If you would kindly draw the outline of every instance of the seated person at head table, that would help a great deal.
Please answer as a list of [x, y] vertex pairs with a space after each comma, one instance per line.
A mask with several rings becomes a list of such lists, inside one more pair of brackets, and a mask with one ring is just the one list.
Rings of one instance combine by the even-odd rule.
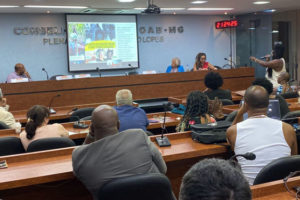
[[212, 65], [208, 62], [206, 62], [206, 58], [207, 58], [205, 53], [198, 53], [196, 57], [196, 60], [192, 71], [210, 70], [217, 70], [217, 68]]
[[293, 92], [293, 91], [289, 84], [289, 80], [290, 78], [289, 73], [285, 72], [281, 72], [280, 75], [279, 75], [277, 80], [278, 84], [280, 84], [278, 88], [277, 89], [277, 94], [283, 94], [291, 92]]
[[16, 131], [16, 133], [20, 133], [21, 129], [21, 125], [18, 121], [17, 123], [13, 115], [13, 114], [8, 111], [8, 106], [4, 97], [0, 97], [0, 122], [2, 122], [8, 126], [10, 127], [8, 128], [15, 129]]
[[136, 107], [133, 106], [133, 99], [131, 91], [127, 89], [121, 89], [123, 90], [119, 90], [116, 94], [116, 100], [117, 106], [113, 108], [115, 108], [117, 112], [119, 120], [120, 120], [120, 125], [119, 132], [129, 129], [138, 128], [147, 131], [147, 127], [149, 123], [147, 116], [144, 110], [140, 108]]
[[223, 79], [221, 75], [219, 73], [215, 72], [210, 72], [206, 74], [204, 82], [207, 89], [203, 92], [212, 100], [216, 97], [218, 97], [220, 99], [227, 99], [232, 100], [231, 91], [229, 90], [220, 89], [221, 86], [222, 88], [223, 83]]
[[[232, 124], [232, 126], [227, 129], [227, 140], [236, 154], [243, 154], [249, 152], [256, 154], [256, 160], [247, 160], [243, 158], [237, 158], [242, 170], [250, 185], [252, 185], [257, 175], [261, 169], [272, 161], [279, 158], [297, 154], [297, 141], [295, 132], [292, 126], [281, 121], [267, 117], [267, 113], [269, 102], [269, 95], [265, 88], [255, 85], [248, 88], [245, 93], [244, 99], [244, 103], [238, 111], [237, 115]], [[243, 114], [247, 112], [248, 114], [248, 118], [242, 122]]]
[[181, 184], [179, 198], [181, 200], [252, 200], [250, 187], [247, 181], [239, 168], [230, 163], [231, 161], [220, 159], [213, 158], [211, 159], [205, 159], [199, 162], [192, 166], [184, 176]]
[[23, 64], [19, 63], [18, 62], [15, 66], [15, 72], [12, 72], [12, 73], [8, 75], [6, 82], [9, 83], [11, 83], [12, 79], [24, 78], [28, 78], [29, 81], [31, 81], [31, 77], [27, 71], [26, 70]]
[[285, 99], [280, 95], [274, 95], [273, 92], [273, 86], [271, 82], [265, 78], [256, 78], [252, 84], [253, 85], [258, 85], [263, 87], [267, 90], [270, 99], [277, 99], [279, 102], [280, 108], [280, 112], [281, 118], [289, 112], [290, 112], [288, 105]]
[[199, 91], [191, 91], [187, 97], [186, 109], [184, 113], [183, 117], [179, 124], [177, 125], [176, 130], [177, 132], [181, 132], [185, 131], [190, 130], [190, 125], [197, 124], [202, 124], [211, 123], [215, 122], [215, 119], [208, 114], [208, 97], [203, 93]]
[[166, 165], [158, 149], [150, 140], [144, 131], [140, 129], [129, 129], [119, 133], [119, 122], [117, 112], [111, 107], [107, 105], [101, 105], [93, 111], [91, 120], [90, 131], [85, 140], [84, 145], [78, 147], [73, 151], [72, 156], [73, 170], [74, 174], [86, 187], [97, 200], [97, 194], [100, 188], [106, 183], [111, 180], [118, 178], [140, 174], [153, 173], [161, 173], [165, 174], [167, 169]]
[[22, 143], [25, 150], [27, 150], [28, 147], [31, 142], [39, 139], [55, 137], [68, 137], [69, 135], [67, 130], [60, 124], [54, 124], [48, 125], [50, 112], [48, 108], [44, 106], [39, 105], [35, 105], [28, 110], [27, 115], [27, 122], [25, 128], [25, 130], [21, 132], [20, 137]]
[[176, 57], [172, 59], [172, 62], [170, 66], [169, 65], [166, 71], [166, 73], [173, 73], [180, 72], [184, 72], [184, 70], [183, 66], [180, 65], [181, 63], [179, 58]]
[[266, 73], [265, 78], [266, 78], [272, 83], [274, 88], [276, 89], [279, 87], [279, 83], [277, 81], [278, 77], [281, 72], [286, 72], [286, 65], [284, 57], [283, 59], [284, 53], [284, 46], [283, 48], [282, 44], [276, 44], [273, 51], [272, 52], [272, 60], [270, 60], [271, 55], [266, 55], [265, 57], [266, 61], [261, 60], [256, 58], [252, 56], [251, 55], [250, 60], [266, 68]]

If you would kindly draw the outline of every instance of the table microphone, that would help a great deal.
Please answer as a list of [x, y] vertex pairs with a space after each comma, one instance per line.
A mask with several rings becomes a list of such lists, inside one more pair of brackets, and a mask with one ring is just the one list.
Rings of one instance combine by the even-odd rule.
[[224, 60], [231, 62], [231, 68], [233, 68], [232, 64], [233, 66], [233, 63], [236, 68], [236, 66], [235, 62], [232, 62], [234, 61], [227, 59], [229, 58], [224, 58]]
[[45, 68], [41, 68], [43, 69], [41, 70], [45, 72], [47, 76], [47, 80], [49, 80], [49, 76], [47, 70], [46, 72]]
[[52, 97], [48, 107], [50, 112], [50, 114], [54, 114], [57, 112], [52, 108], [51, 108], [53, 101], [56, 97], [60, 97], [62, 95], [58, 94]]
[[235, 167], [239, 167], [237, 168], [241, 169], [240, 165], [238, 163], [235, 159], [238, 157], [242, 157], [246, 159], [247, 160], [254, 160], [256, 159], [256, 155], [254, 153], [248, 152], [244, 154], [237, 154], [233, 156], [229, 159], [229, 162]]
[[96, 69], [99, 75], [100, 78], [101, 76], [100, 68], [98, 66]]
[[164, 116], [162, 130], [161, 136], [157, 137], [156, 136], [156, 140], [159, 146], [162, 147], [171, 146], [171, 144], [169, 140], [165, 135], [164, 137], [164, 133], [166, 129], [165, 126], [166, 114], [168, 110], [169, 110], [172, 105], [172, 104], [173, 103], [169, 102], [163, 105], [164, 107]]
[[80, 118], [77, 116], [71, 116], [73, 119], [73, 117], [78, 119], [77, 120], [75, 123], [74, 121], [73, 128], [84, 129], [88, 128], [89, 126], [83, 123], [81, 123]]

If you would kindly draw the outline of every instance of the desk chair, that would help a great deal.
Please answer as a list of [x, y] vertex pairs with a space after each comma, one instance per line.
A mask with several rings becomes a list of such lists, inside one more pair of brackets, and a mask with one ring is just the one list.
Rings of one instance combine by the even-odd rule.
[[87, 108], [82, 108], [75, 111], [74, 111], [70, 117], [70, 122], [74, 121], [78, 121], [78, 119], [81, 119], [92, 115], [92, 111], [93, 112], [95, 108], [89, 107]]
[[10, 127], [3, 122], [0, 121], [0, 129], [10, 129]]
[[116, 200], [120, 199], [120, 200], [124, 199], [133, 200], [175, 200], [172, 192], [171, 185], [168, 179], [165, 175], [157, 173], [158, 174], [148, 174], [136, 175], [128, 177], [116, 179], [109, 182], [100, 188], [98, 195], [98, 200]]
[[285, 99], [296, 98], [300, 97], [299, 96], [297, 92], [287, 92], [289, 93], [279, 94]]
[[27, 149], [27, 152], [31, 152], [47, 150], [61, 148], [70, 147], [75, 146], [75, 144], [72, 140], [68, 138], [58, 137], [52, 137], [54, 138], [49, 138], [39, 139], [34, 141], [30, 143]]
[[282, 121], [283, 120], [294, 118], [300, 117], [300, 111], [293, 111], [289, 112], [282, 117]]
[[233, 122], [236, 116], [238, 111], [236, 110], [227, 115], [226, 119], [224, 120], [227, 121]]
[[296, 156], [292, 156], [280, 158], [273, 161], [264, 167], [257, 175], [254, 181], [253, 185], [255, 185], [282, 179], [289, 175], [291, 173], [289, 172], [299, 171], [300, 169], [300, 155], [294, 155]]
[[15, 137], [4, 137], [0, 138], [0, 156], [3, 156], [16, 154], [25, 153], [25, 151], [20, 139], [21, 138]]
[[228, 99], [220, 99], [220, 101], [221, 101], [223, 106], [230, 105], [234, 105], [233, 101]]

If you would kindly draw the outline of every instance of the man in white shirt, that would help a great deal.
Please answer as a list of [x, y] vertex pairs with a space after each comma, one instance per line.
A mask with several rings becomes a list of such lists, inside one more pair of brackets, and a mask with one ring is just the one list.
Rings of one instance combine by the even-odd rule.
[[[269, 101], [269, 96], [266, 90], [260, 86], [251, 86], [246, 91], [244, 98], [244, 103], [241, 108], [240, 108], [232, 126], [227, 131], [227, 139], [235, 153], [236, 154], [243, 154], [249, 152], [256, 154], [256, 159], [252, 161], [242, 158], [238, 158], [238, 161], [241, 166], [243, 172], [250, 184], [252, 185], [254, 180], [261, 169], [272, 161], [279, 158], [297, 154], [297, 143], [295, 131], [292, 126], [278, 120], [272, 119], [267, 117], [267, 112]], [[242, 121], [244, 113], [248, 112], [248, 120]]]

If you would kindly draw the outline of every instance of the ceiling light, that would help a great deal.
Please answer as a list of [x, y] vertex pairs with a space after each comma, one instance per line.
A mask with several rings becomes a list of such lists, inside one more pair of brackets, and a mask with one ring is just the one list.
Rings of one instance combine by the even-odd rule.
[[127, 3], [134, 2], [136, 0], [117, 0], [122, 3]]
[[15, 8], [20, 6], [8, 5], [0, 5], [0, 8]]
[[166, 11], [173, 11], [178, 10], [176, 11], [181, 10], [185, 10], [185, 8], [161, 8], [161, 10]]
[[133, 8], [136, 10], [145, 10], [147, 8]]
[[269, 4], [271, 2], [269, 1], [256, 1], [254, 2], [253, 3], [253, 4], [258, 5]]
[[38, 5], [26, 5], [23, 7], [30, 8], [50, 8], [65, 9], [84, 9], [89, 7], [79, 6], [54, 6]]
[[276, 9], [268, 9], [263, 11], [266, 13], [271, 13], [276, 12]]
[[186, 10], [195, 11], [225, 11], [232, 10], [235, 8], [189, 8]]
[[277, 30], [273, 30], [272, 33], [275, 34], [279, 33], [279, 31]]
[[207, 1], [195, 1], [191, 2], [191, 4], [200, 4], [207, 3]]

